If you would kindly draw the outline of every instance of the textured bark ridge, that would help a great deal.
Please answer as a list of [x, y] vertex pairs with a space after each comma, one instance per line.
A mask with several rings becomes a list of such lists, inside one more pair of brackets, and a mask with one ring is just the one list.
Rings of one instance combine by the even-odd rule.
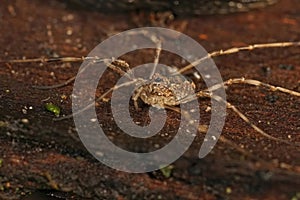
[[70, 2], [87, 8], [105, 11], [112, 12], [128, 11], [137, 10], [162, 11], [171, 11], [176, 14], [183, 15], [201, 15], [218, 14], [222, 14], [238, 12], [243, 12], [258, 8], [262, 8], [275, 3], [279, 0], [116, 0], [67, 0]]

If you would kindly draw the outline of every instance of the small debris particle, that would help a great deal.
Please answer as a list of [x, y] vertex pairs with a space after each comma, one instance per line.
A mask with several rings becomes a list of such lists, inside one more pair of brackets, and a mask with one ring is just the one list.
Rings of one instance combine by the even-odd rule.
[[276, 95], [267, 95], [265, 98], [268, 102], [273, 103], [274, 103], [280, 98]]
[[70, 21], [74, 19], [74, 15], [70, 14], [66, 15], [62, 17], [62, 21], [67, 22], [65, 21]]
[[67, 95], [63, 94], [62, 96], [61, 94], [61, 99], [64, 100], [68, 99], [67, 98]]
[[41, 100], [42, 102], [47, 101], [51, 98], [49, 97], [46, 98]]
[[199, 125], [198, 129], [200, 133], [206, 133], [208, 130], [208, 126], [206, 125]]
[[279, 69], [288, 70], [291, 71], [289, 70], [294, 70], [294, 66], [293, 65], [281, 64], [277, 67], [281, 68]]
[[270, 67], [264, 67], [266, 66], [262, 67], [261, 69], [265, 76], [269, 76], [271, 74], [272, 70]]
[[210, 74], [206, 74], [204, 77], [208, 79], [212, 78], [211, 77], [211, 75]]
[[11, 16], [15, 17], [16, 16], [16, 12], [13, 6], [12, 5], [8, 5], [8, 10]]
[[285, 17], [285, 18], [282, 19], [282, 23], [290, 25], [297, 25], [297, 20], [295, 19], [293, 19]]
[[72, 42], [72, 40], [70, 39], [65, 39], [65, 43], [67, 44], [71, 44]]
[[286, 169], [291, 170], [291, 166], [290, 165], [283, 162], [281, 162], [279, 166], [283, 169]]
[[59, 188], [57, 183], [56, 183], [54, 179], [53, 181], [51, 174], [48, 172], [46, 172], [45, 175], [46, 179], [47, 177], [48, 183], [53, 189], [58, 190], [58, 188]]
[[195, 109], [191, 109], [190, 112], [193, 113], [197, 111]]
[[207, 112], [211, 111], [211, 107], [209, 106], [208, 106], [205, 111], [206, 112]]
[[73, 34], [73, 31], [71, 27], [68, 27], [66, 33], [69, 37], [70, 36]]
[[94, 154], [99, 157], [103, 157], [104, 155], [104, 153], [99, 151]]
[[229, 187], [227, 187], [226, 190], [226, 194], [231, 194], [232, 193], [232, 189]]
[[23, 108], [22, 111], [23, 114], [27, 114], [27, 109], [25, 108]]
[[28, 124], [29, 122], [29, 120], [25, 118], [21, 119], [21, 122], [24, 124]]
[[5, 185], [6, 188], [10, 188], [11, 185], [10, 182], [6, 182]]
[[203, 40], [207, 40], [208, 39], [208, 35], [206, 34], [199, 34], [198, 38], [199, 36], [199, 39]]
[[201, 79], [201, 77], [199, 73], [198, 72], [194, 72], [193, 74], [196, 79]]
[[98, 120], [95, 118], [90, 119], [91, 122], [96, 122]]
[[105, 102], [109, 102], [110, 99], [108, 98], [103, 98], [102, 101]]

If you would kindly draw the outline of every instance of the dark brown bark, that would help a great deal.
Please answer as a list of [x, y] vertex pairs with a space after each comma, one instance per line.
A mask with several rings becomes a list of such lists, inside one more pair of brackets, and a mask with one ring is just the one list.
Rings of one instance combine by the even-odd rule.
[[196, 15], [219, 14], [223, 14], [237, 12], [243, 12], [251, 10], [251, 9], [260, 8], [276, 3], [279, 0], [116, 0], [69, 0], [69, 2], [88, 8], [93, 9], [111, 12], [129, 11], [136, 10], [163, 11], [171, 11], [176, 14], [183, 15]]

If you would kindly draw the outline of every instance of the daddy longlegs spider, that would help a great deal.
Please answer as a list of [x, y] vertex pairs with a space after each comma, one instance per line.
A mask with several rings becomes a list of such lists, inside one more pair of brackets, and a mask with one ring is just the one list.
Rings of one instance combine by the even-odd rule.
[[[77, 62], [90, 61], [91, 63], [96, 62], [104, 62], [109, 69], [121, 75], [126, 75], [132, 81], [119, 85], [115, 85], [100, 96], [96, 101], [100, 101], [107, 97], [111, 92], [118, 89], [132, 84], [141, 85], [143, 86], [136, 88], [136, 92], [133, 96], [132, 99], [136, 108], [138, 107], [137, 102], [138, 99], [142, 99], [144, 103], [157, 107], [161, 107], [180, 113], [180, 109], [175, 105], [195, 100], [195, 98], [190, 98], [190, 93], [195, 87], [195, 83], [186, 81], [181, 82], [177, 80], [163, 76], [154, 72], [158, 64], [161, 51], [161, 40], [151, 35], [150, 38], [157, 46], [153, 70], [151, 74], [148, 85], [147, 80], [135, 79], [130, 67], [128, 63], [123, 60], [111, 58], [112, 59], [93, 57], [73, 57], [51, 58], [40, 58], [24, 59], [4, 60], [0, 62], [9, 63], [19, 63], [40, 62], [44, 63], [49, 62]], [[285, 88], [268, 84], [254, 79], [247, 79], [243, 78], [234, 78], [227, 80], [220, 84], [215, 85], [206, 89], [196, 92], [196, 98], [212, 98], [217, 101], [225, 103], [227, 108], [231, 110], [239, 116], [242, 120], [248, 124], [257, 132], [268, 139], [292, 145], [300, 146], [300, 143], [293, 143], [287, 140], [277, 138], [270, 135], [250, 121], [237, 107], [217, 96], [213, 95], [213, 91], [225, 86], [229, 87], [234, 84], [244, 84], [252, 86], [261, 87], [265, 88], [273, 92], [282, 92], [293, 96], [300, 97], [300, 92], [295, 91]], [[235, 47], [224, 50], [213, 51], [206, 56], [197, 60], [178, 70], [176, 73], [183, 73], [189, 70], [206, 59], [219, 56], [233, 54], [243, 51], [251, 51], [257, 49], [275, 48], [296, 46], [300, 46], [300, 42], [279, 42], [277, 43], [268, 43], [256, 44], [240, 47]], [[62, 87], [67, 85], [74, 81], [76, 77], [73, 77], [62, 83], [49, 86], [33, 86], [34, 88], [43, 89], [52, 89]], [[248, 153], [237, 145], [222, 136], [218, 139], [233, 146], [243, 153]], [[83, 109], [77, 113], [70, 114], [59, 118], [55, 118], [55, 121], [67, 119], [83, 111]], [[182, 91], [180, 99], [176, 99], [172, 93], [172, 90], [180, 90]], [[169, 90], [171, 85], [176, 86]], [[89, 105], [84, 110], [89, 108], [93, 105]], [[84, 67], [79, 73], [86, 69]], [[146, 32], [142, 34], [148, 36]]]

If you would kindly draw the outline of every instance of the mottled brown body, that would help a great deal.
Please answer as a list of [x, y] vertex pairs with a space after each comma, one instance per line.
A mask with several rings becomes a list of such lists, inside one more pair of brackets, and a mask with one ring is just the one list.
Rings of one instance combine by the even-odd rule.
[[178, 105], [182, 103], [186, 103], [189, 99], [195, 92], [195, 84], [185, 79], [181, 76], [175, 75], [177, 76], [169, 76], [171, 77], [164, 76], [158, 73], [155, 73], [147, 84], [141, 86], [137, 89], [133, 99], [136, 106], [136, 101], [140, 98], [145, 103], [153, 106], [159, 108], [163, 108], [165, 105], [170, 106], [174, 106]]

